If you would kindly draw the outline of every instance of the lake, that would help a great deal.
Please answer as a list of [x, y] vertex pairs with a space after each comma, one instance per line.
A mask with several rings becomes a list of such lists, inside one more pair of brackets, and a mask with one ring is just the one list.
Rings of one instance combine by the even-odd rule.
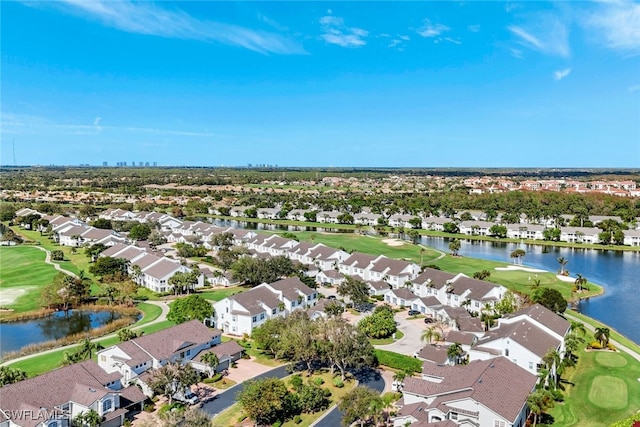
[[40, 343], [52, 340], [57, 340], [76, 333], [86, 332], [102, 326], [122, 317], [119, 313], [108, 311], [91, 311], [71, 310], [65, 315], [64, 311], [56, 312], [49, 316], [37, 319], [3, 323], [0, 324], [0, 358], [4, 353], [16, 351], [27, 345]]
[[[640, 312], [640, 252], [565, 248], [560, 247], [471, 240], [462, 240], [461, 255], [471, 257], [511, 263], [510, 253], [521, 246], [527, 252], [522, 261], [525, 265], [554, 272], [559, 270], [558, 257], [564, 257], [569, 261], [565, 267], [573, 278], [579, 273], [592, 282], [603, 286], [605, 291], [604, 295], [581, 301], [577, 308], [581, 312], [608, 325], [637, 343], [640, 343], [640, 329], [637, 318]], [[215, 225], [258, 230], [305, 231], [327, 231], [354, 232], [351, 230], [339, 230], [327, 228], [254, 223], [224, 220], [211, 220]], [[449, 238], [422, 236], [421, 243], [448, 253]]]

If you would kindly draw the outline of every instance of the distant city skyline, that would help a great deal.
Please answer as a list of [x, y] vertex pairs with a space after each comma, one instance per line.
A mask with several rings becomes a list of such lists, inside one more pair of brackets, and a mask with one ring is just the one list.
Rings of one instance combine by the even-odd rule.
[[628, 1], [598, 2], [191, 2], [65, 1], [2, 1], [0, 165], [122, 165], [126, 161], [161, 166], [240, 166], [268, 164], [284, 167], [407, 167], [640, 168], [640, 3]]

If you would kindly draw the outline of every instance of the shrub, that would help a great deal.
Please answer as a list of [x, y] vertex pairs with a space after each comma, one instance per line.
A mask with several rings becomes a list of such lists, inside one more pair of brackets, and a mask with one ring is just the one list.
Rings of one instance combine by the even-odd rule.
[[370, 297], [375, 300], [378, 301], [384, 301], [384, 295], [371, 295]]
[[243, 422], [247, 417], [247, 415], [243, 415], [239, 417], [238, 420], [239, 423]]
[[325, 398], [327, 398], [331, 397], [332, 393], [330, 390], [325, 388], [324, 390], [323, 388], [323, 394]]
[[617, 351], [617, 348], [611, 343], [607, 343], [607, 348], [612, 351]]
[[302, 419], [300, 415], [297, 415], [293, 418], [293, 422], [296, 424], [300, 424], [302, 421]]
[[300, 375], [293, 375], [289, 381], [289, 382], [291, 386], [294, 390], [299, 391], [303, 384], [303, 381]]
[[415, 372], [421, 372], [422, 368], [422, 362], [418, 359], [389, 351], [376, 349], [375, 354], [379, 364], [398, 370], [402, 370], [412, 374]]
[[144, 405], [143, 410], [146, 412], [153, 412], [155, 408], [155, 405], [150, 403], [148, 403]]
[[555, 401], [560, 402], [564, 401], [564, 397], [561, 391], [557, 389], [553, 390], [551, 390], [551, 394], [552, 394]]
[[282, 426], [282, 422], [279, 420], [278, 420], [272, 424], [272, 427], [280, 427]]
[[333, 382], [333, 385], [337, 388], [342, 388], [344, 387], [344, 383], [340, 378], [336, 378]]
[[313, 379], [313, 384], [319, 386], [323, 384], [324, 384], [324, 382], [323, 378], [319, 377], [317, 377]]
[[587, 346], [587, 348], [594, 349], [602, 349], [602, 345], [598, 342], [596, 341], [592, 342]]

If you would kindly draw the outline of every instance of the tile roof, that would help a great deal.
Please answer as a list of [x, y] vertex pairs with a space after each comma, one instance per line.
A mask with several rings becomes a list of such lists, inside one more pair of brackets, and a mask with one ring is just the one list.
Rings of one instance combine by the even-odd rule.
[[454, 278], [455, 274], [450, 273], [430, 268], [425, 268], [424, 271], [415, 278], [412, 282], [416, 284], [424, 284], [431, 280], [430, 284], [433, 284], [436, 288], [440, 288], [446, 284], [446, 282]]
[[448, 398], [444, 396], [452, 393], [469, 392], [468, 397], [480, 403], [506, 419], [513, 422], [526, 403], [527, 398], [537, 382], [537, 377], [503, 357], [499, 357], [494, 359], [473, 361], [467, 365], [447, 366], [436, 366], [432, 369], [444, 380], [440, 383], [432, 382], [422, 379], [410, 377], [404, 380], [403, 392], [428, 397], [434, 397], [443, 396], [442, 402], [446, 404], [455, 399], [455, 394]]
[[488, 342], [509, 338], [518, 343], [540, 357], [544, 356], [550, 349], [555, 349], [560, 345], [561, 341], [543, 330], [526, 318], [522, 320], [512, 323], [505, 324], [505, 323], [500, 324], [498, 328], [491, 330], [484, 336], [477, 341], [478, 346], [486, 346]]
[[344, 265], [352, 266], [356, 268], [361, 268], [363, 269], [368, 267], [371, 262], [378, 257], [371, 255], [357, 252], [353, 252], [347, 259], [342, 262], [343, 266]]
[[210, 329], [201, 322], [197, 320], [192, 320], [173, 327], [147, 335], [142, 336], [124, 343], [133, 343], [158, 360], [162, 360], [167, 358], [180, 351], [196, 346], [208, 343], [221, 334], [219, 330], [215, 329]]
[[421, 349], [418, 353], [417, 357], [426, 361], [431, 362], [437, 364], [444, 364], [448, 360], [447, 351], [447, 347], [443, 346], [431, 345], [427, 345]]
[[154, 263], [147, 267], [142, 270], [147, 275], [159, 279], [163, 278], [181, 269], [182, 267], [180, 263], [176, 261], [172, 261], [167, 258], [160, 258], [158, 262]]
[[256, 287], [252, 289], [229, 297], [228, 298], [234, 301], [249, 312], [249, 314], [254, 315], [261, 313], [265, 311], [263, 304], [270, 308], [270, 309], [277, 308], [281, 301], [278, 298], [274, 292], [264, 287]]
[[556, 333], [561, 336], [565, 336], [569, 329], [570, 324], [567, 320], [543, 306], [537, 303], [530, 306], [508, 316], [508, 318], [515, 318], [521, 315], [525, 315], [544, 325]]

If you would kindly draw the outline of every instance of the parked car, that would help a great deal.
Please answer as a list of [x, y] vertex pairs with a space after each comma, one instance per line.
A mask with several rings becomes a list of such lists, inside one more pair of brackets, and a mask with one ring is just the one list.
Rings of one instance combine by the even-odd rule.
[[424, 319], [424, 322], [427, 324], [433, 323], [435, 321], [433, 320], [435, 319], [431, 318], [428, 317]]
[[175, 400], [191, 405], [195, 405], [195, 404], [199, 403], [200, 400], [198, 396], [190, 390], [187, 390], [184, 394], [179, 392], [177, 393], [173, 396]]
[[416, 316], [420, 314], [420, 311], [416, 310], [409, 309], [411, 310], [408, 311], [408, 315], [411, 316]]
[[336, 300], [336, 296], [334, 295], [329, 295], [327, 298], [327, 299], [332, 300]]

